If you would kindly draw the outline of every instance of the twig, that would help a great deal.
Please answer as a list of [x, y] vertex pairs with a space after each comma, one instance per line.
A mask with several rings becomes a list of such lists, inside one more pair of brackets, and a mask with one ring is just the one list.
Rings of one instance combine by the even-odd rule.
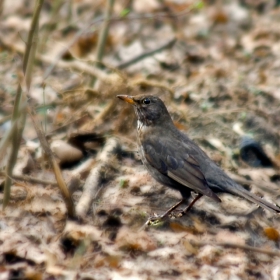
[[250, 251], [265, 254], [271, 256], [275, 256], [280, 257], [280, 252], [258, 248], [247, 245], [236, 244], [232, 243], [225, 242], [217, 243], [203, 242], [193, 241], [193, 240], [189, 242], [195, 246], [197, 246], [201, 247], [209, 245], [212, 246], [217, 246], [229, 248], [240, 249], [244, 250], [245, 252]]
[[163, 45], [153, 50], [145, 52], [139, 55], [134, 58], [133, 58], [126, 62], [124, 62], [116, 66], [117, 68], [122, 69], [126, 68], [146, 58], [164, 50], [170, 48], [175, 44], [176, 40], [176, 38], [173, 38], [173, 39], [169, 41]]
[[98, 38], [96, 54], [96, 60], [98, 61], [102, 61], [103, 56], [105, 48], [105, 45], [108, 35], [110, 20], [113, 8], [114, 2], [114, 0], [107, 0], [107, 4], [104, 21], [103, 25]]
[[85, 217], [90, 207], [93, 200], [100, 191], [102, 186], [100, 184], [103, 178], [104, 180], [108, 170], [112, 169], [114, 163], [116, 162], [114, 160], [119, 144], [116, 138], [110, 138], [106, 143], [103, 149], [97, 156], [98, 163], [91, 171], [85, 183], [83, 193], [78, 203], [76, 208], [78, 216], [82, 218]]
[[88, 174], [92, 168], [96, 160], [95, 158], [91, 157], [85, 161], [80, 164], [74, 169], [71, 171], [71, 175], [75, 177], [82, 174]]
[[[48, 185], [57, 185], [57, 182], [53, 181], [50, 181], [37, 178], [31, 176], [23, 175], [12, 175], [11, 178], [16, 180], [28, 182], [37, 184]], [[1, 171], [0, 170], [0, 175], [5, 176], [6, 174], [5, 172]]]
[[[107, 3], [105, 15], [105, 21], [104, 19], [103, 25], [98, 37], [97, 47], [96, 54], [96, 59], [98, 62], [96, 65], [97, 68], [101, 68], [102, 66], [102, 61], [104, 53], [106, 41], [107, 40], [110, 22], [110, 20], [113, 8], [114, 2], [114, 0], [107, 0]], [[94, 77], [91, 81], [91, 87], [94, 87], [94, 85], [96, 81], [96, 77]]]
[[52, 167], [55, 174], [56, 180], [61, 192], [70, 218], [73, 219], [75, 218], [75, 209], [74, 204], [69, 191], [63, 178], [62, 173], [56, 160], [50, 148], [45, 136], [42, 131], [38, 126], [38, 122], [35, 118], [36, 115], [33, 109], [29, 105], [28, 110], [28, 111], [32, 121], [37, 134], [43, 149]]

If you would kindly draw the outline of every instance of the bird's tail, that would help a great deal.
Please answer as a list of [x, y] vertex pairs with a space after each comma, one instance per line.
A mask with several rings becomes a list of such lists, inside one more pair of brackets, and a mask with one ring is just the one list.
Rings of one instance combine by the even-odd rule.
[[276, 206], [269, 202], [248, 191], [241, 186], [237, 184], [233, 185], [235, 186], [224, 187], [227, 191], [229, 193], [242, 197], [266, 209], [275, 213], [280, 213], [280, 207]]

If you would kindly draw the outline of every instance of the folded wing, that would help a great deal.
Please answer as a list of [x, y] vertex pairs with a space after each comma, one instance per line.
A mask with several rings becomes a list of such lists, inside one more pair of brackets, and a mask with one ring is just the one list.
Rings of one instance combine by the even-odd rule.
[[[198, 163], [189, 153], [186, 147], [183, 147], [180, 142], [174, 143], [174, 141], [170, 141], [167, 137], [162, 137], [159, 139], [154, 139], [150, 136], [150, 140], [146, 142], [143, 146], [144, 154], [148, 162], [161, 173], [166, 175], [182, 185], [186, 186], [196, 192], [206, 196], [210, 197], [219, 202], [221, 201], [217, 195], [210, 189], [207, 183]], [[180, 146], [180, 149], [177, 148]]]

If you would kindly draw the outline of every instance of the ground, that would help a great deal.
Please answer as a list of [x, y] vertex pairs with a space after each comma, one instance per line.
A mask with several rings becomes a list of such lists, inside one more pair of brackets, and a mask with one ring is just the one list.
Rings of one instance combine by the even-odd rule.
[[[279, 204], [280, 168], [280, 81], [279, 77], [280, 57], [280, 10], [275, 1], [161, 1], [151, 0], [115, 1], [110, 13], [109, 1], [44, 1], [39, 19], [38, 43], [30, 90], [26, 86], [26, 78], [22, 73], [23, 57], [36, 1], [2, 1], [0, 33], [0, 136], [1, 171], [0, 176], [0, 279], [235, 279], [280, 279], [279, 244], [280, 219], [278, 215], [262, 209], [244, 199], [225, 194], [220, 194], [221, 204], [203, 196], [186, 216], [167, 220], [156, 225], [144, 226], [150, 215], [162, 213], [180, 199], [180, 194], [152, 180], [139, 158], [136, 137], [136, 119], [132, 107], [117, 99], [116, 95], [146, 93], [157, 95], [164, 100], [176, 126], [187, 134], [219, 165], [236, 181], [252, 192], [271, 202]], [[8, 206], [2, 209], [7, 164], [13, 144], [2, 150], [1, 142], [12, 127], [11, 119], [18, 83], [22, 85], [24, 95], [28, 93], [29, 105], [36, 109], [36, 118], [56, 157], [75, 206], [75, 215], [71, 218], [51, 167], [42, 148], [31, 119], [28, 114], [12, 179], [11, 197]], [[241, 152], [247, 142], [243, 139], [250, 139], [252, 145], [260, 145], [268, 159], [266, 167], [255, 158], [255, 151], [243, 158]], [[106, 26], [105, 14], [109, 15], [108, 33], [103, 42], [99, 39]]]

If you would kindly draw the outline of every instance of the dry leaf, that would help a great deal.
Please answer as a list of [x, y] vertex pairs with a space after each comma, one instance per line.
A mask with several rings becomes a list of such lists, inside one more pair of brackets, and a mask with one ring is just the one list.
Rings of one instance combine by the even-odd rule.
[[266, 229], [265, 227], [264, 232], [267, 238], [273, 241], [277, 242], [279, 241], [279, 237], [280, 237], [279, 233], [275, 228], [269, 227], [267, 228]]

